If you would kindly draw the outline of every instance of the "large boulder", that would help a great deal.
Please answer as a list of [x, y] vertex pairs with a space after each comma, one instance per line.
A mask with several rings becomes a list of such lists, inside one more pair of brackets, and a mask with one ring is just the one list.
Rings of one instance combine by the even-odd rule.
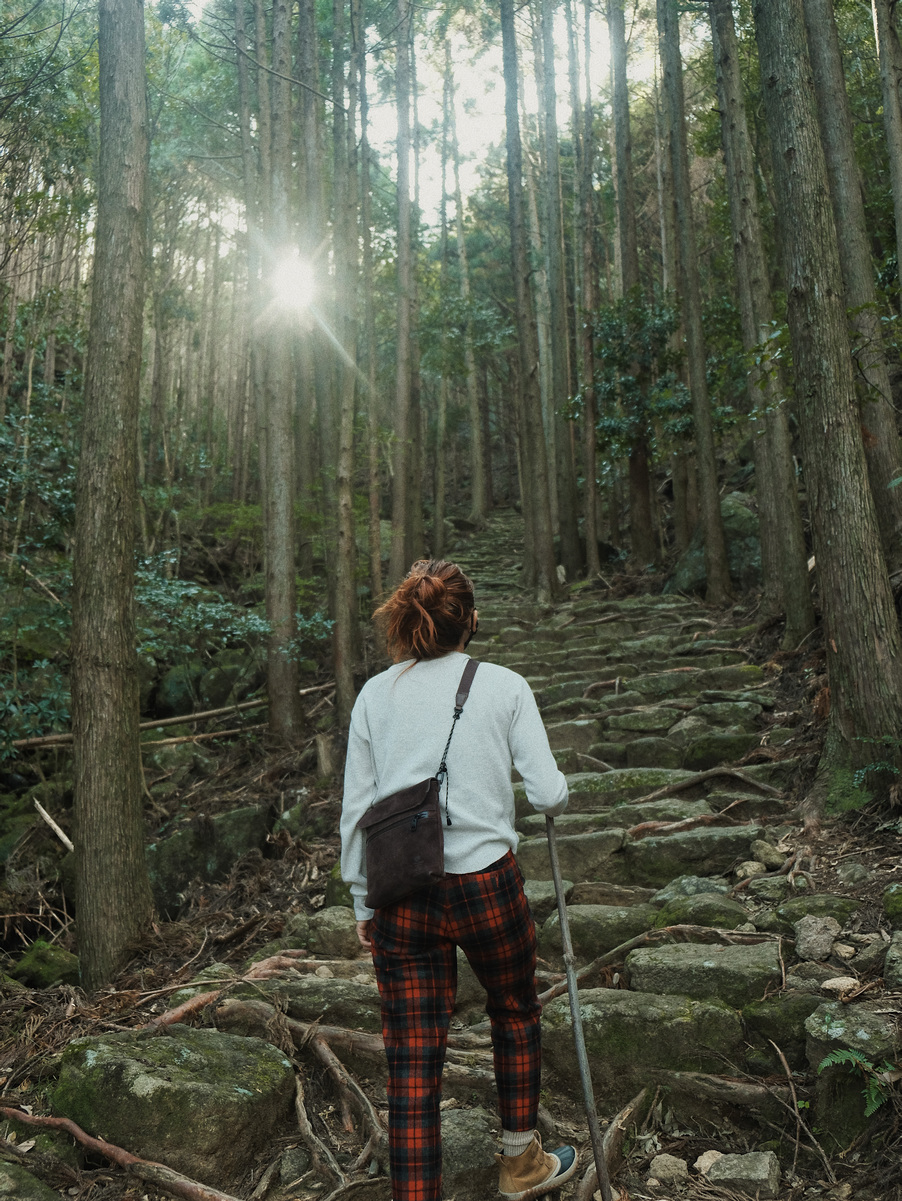
[[295, 1086], [293, 1066], [281, 1051], [263, 1040], [178, 1025], [140, 1032], [118, 1032], [76, 1040], [65, 1050], [53, 1099], [53, 1109], [93, 1134], [144, 1157], [161, 1162], [204, 1183], [221, 1188], [235, 1184], [245, 1173], [254, 1155], [274, 1137], [291, 1115]]
[[156, 906], [165, 916], [176, 917], [181, 906], [180, 893], [192, 879], [198, 878], [211, 883], [224, 878], [237, 861], [250, 850], [263, 848], [269, 825], [267, 812], [263, 807], [249, 806], [216, 815], [211, 819], [200, 817], [168, 836], [159, 838], [146, 848], [146, 857]]
[[308, 1022], [320, 1020], [323, 1024], [381, 1033], [381, 1011], [378, 991], [370, 964], [361, 959], [354, 978], [324, 977], [313, 975], [296, 978], [263, 980], [239, 986], [233, 995], [252, 1000], [272, 1000], [292, 1019]]
[[[596, 1094], [608, 1107], [620, 1107], [642, 1087], [669, 1071], [721, 1072], [724, 1059], [740, 1059], [743, 1034], [739, 1018], [735, 1011], [720, 1003], [692, 1000], [685, 996], [669, 996], [602, 988], [580, 990], [582, 1019]], [[550, 1001], [543, 1011], [543, 1063], [575, 1096], [580, 1092], [579, 1072], [574, 1045], [569, 1003], [565, 996]]]
[[[758, 517], [751, 507], [751, 500], [746, 494], [735, 492], [724, 497], [720, 504], [731, 581], [741, 590], [749, 590], [761, 585], [761, 553]], [[704, 532], [701, 522], [695, 529], [689, 545], [678, 561], [664, 588], [665, 593], [703, 593], [706, 585], [704, 542]]]

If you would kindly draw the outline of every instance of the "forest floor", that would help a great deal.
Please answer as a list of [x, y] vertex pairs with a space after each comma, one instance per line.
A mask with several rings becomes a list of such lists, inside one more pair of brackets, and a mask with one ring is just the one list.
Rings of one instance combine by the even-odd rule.
[[[168, 1007], [168, 997], [213, 962], [230, 964], [240, 972], [255, 953], [281, 935], [286, 913], [313, 912], [324, 905], [327, 878], [338, 857], [339, 785], [297, 772], [297, 754], [271, 753], [263, 741], [242, 741], [206, 753], [215, 757], [216, 771], [168, 796], [164, 809], [187, 820], [252, 803], [285, 807], [285, 797], [304, 789], [308, 806], [319, 815], [319, 827], [336, 832], [319, 840], [297, 840], [285, 833], [275, 836], [264, 853], [248, 854], [219, 885], [197, 884], [188, 890], [180, 920], [155, 923], [112, 988], [88, 995], [70, 986], [0, 995], [0, 1104], [31, 1107], [37, 1113], [47, 1112], [47, 1095], [61, 1053], [72, 1039], [108, 1030], [139, 1028]], [[855, 895], [863, 902], [862, 925], [868, 929], [888, 928], [880, 902], [888, 871], [900, 872], [898, 812], [887, 798], [862, 811], [827, 819], [805, 831], [819, 891]], [[833, 1181], [813, 1156], [803, 1156], [780, 1197], [822, 1197], [837, 1201], [902, 1201], [902, 1105], [895, 1096], [877, 1114], [869, 1134], [832, 1163]], [[633, 1142], [613, 1193], [624, 1201], [685, 1197], [706, 1201], [738, 1201], [738, 1195], [695, 1178], [685, 1186], [656, 1187], [647, 1180], [650, 1160], [663, 1151], [692, 1162], [705, 1151], [740, 1152], [754, 1150], [762, 1132], [751, 1123], [744, 1132], [729, 1122], [722, 1128], [682, 1129], [660, 1105]], [[776, 671], [780, 708], [799, 714], [795, 753], [801, 764], [793, 795], [797, 805], [802, 801], [816, 760], [824, 725], [820, 702], [824, 685], [822, 652], [809, 644], [802, 653], [780, 654], [776, 625], [759, 627], [743, 648], [751, 662], [770, 663]], [[3, 1140], [0, 1157], [26, 1164], [61, 1196], [83, 1201], [160, 1201], [173, 1195], [129, 1178], [122, 1169], [91, 1155], [80, 1168], [49, 1160], [29, 1165], [27, 1148]], [[334, 1089], [324, 1070], [305, 1059], [307, 1108], [319, 1135], [343, 1160], [357, 1157], [360, 1135], [345, 1133], [337, 1113]], [[37, 879], [28, 912], [19, 914], [21, 930], [48, 931], [65, 944], [71, 940], [71, 924], [61, 897]], [[585, 1164], [590, 1158], [585, 1116], [580, 1099], [557, 1096], [552, 1107], [557, 1133], [579, 1142]], [[609, 579], [610, 588], [598, 591], [598, 602], [650, 589], [648, 579], [623, 575]], [[874, 872], [872, 881], [851, 888], [839, 884], [836, 869], [852, 856]], [[260, 1168], [242, 1196], [255, 1198]], [[16, 915], [7, 920], [7, 947], [15, 933]], [[742, 616], [751, 624], [756, 620], [751, 602]], [[725, 615], [708, 609], [705, 614], [716, 624]], [[296, 1196], [323, 1197], [323, 1187]], [[562, 1195], [566, 1201], [576, 1194], [572, 1184]], [[203, 1013], [189, 1020], [204, 1023]]]

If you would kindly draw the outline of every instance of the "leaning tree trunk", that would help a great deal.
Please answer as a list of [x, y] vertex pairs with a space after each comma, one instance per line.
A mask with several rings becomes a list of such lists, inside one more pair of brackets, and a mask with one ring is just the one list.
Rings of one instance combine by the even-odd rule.
[[[806, 549], [785, 407], [785, 383], [777, 362], [764, 371], [754, 367], [749, 374], [749, 398], [755, 417], [753, 425], [758, 505], [760, 518], [765, 598], [774, 594], [774, 609], [785, 612], [784, 648], [796, 647], [815, 625], [808, 573]], [[766, 340], [773, 316], [768, 274], [759, 215], [754, 162], [743, 97], [731, 0], [708, 0], [711, 23], [740, 314], [744, 349], [749, 352]]]
[[848, 334], [835, 222], [830, 204], [826, 166], [818, 129], [801, 0], [758, 0], [754, 9], [767, 123], [773, 151], [775, 189], [788, 295], [788, 314], [804, 457], [803, 461], [824, 616], [831, 705], [829, 734], [821, 762], [821, 787], [829, 783], [828, 769], [849, 764], [865, 765], [876, 757], [872, 740], [897, 739], [902, 717], [902, 644], [866, 473]]
[[731, 589], [724, 534], [720, 510], [714, 438], [706, 375], [706, 355], [702, 323], [702, 309], [694, 219], [692, 209], [678, 17], [675, 0], [656, 0], [664, 81], [670, 125], [672, 164], [675, 192], [676, 219], [680, 264], [680, 288], [685, 326], [688, 367], [696, 448], [696, 461], [705, 552], [706, 598], [711, 604], [724, 604], [730, 599]]
[[902, 571], [902, 493], [892, 482], [902, 475], [902, 465], [881, 322], [876, 293], [859, 172], [855, 157], [852, 122], [833, 7], [829, 0], [803, 0], [814, 84], [836, 227], [842, 231], [839, 248], [847, 309], [850, 313], [853, 348], [858, 368], [859, 408], [869, 478], [889, 573]]
[[512, 269], [514, 280], [516, 320], [518, 339], [519, 383], [521, 423], [522, 484], [521, 491], [529, 541], [528, 556], [529, 570], [524, 582], [540, 600], [552, 600], [558, 593], [549, 498], [549, 478], [537, 376], [538, 351], [530, 288], [530, 268], [527, 252], [523, 206], [523, 169], [519, 122], [519, 89], [513, 0], [500, 0], [504, 67], [508, 193], [510, 215]]
[[108, 982], [127, 959], [129, 945], [151, 918], [152, 901], [144, 850], [139, 733], [139, 701], [134, 604], [134, 567], [138, 421], [146, 251], [147, 126], [143, 10], [140, 0], [99, 0], [100, 166], [91, 320], [77, 489], [71, 657], [75, 811], [76, 899], [81, 979], [86, 989], [97, 989]]

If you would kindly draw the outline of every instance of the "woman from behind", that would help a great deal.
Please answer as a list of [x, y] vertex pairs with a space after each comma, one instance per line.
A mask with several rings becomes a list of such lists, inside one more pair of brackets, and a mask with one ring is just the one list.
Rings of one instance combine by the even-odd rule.
[[478, 625], [472, 581], [453, 563], [420, 560], [374, 617], [382, 624], [395, 665], [366, 682], [351, 717], [341, 823], [342, 874], [353, 895], [360, 944], [372, 952], [381, 1001], [383, 1033], [388, 1062], [389, 1146], [393, 1201], [442, 1201], [440, 1109], [442, 1068], [457, 985], [457, 947], [462, 949], [486, 991], [502, 1129], [499, 1190], [508, 1201], [519, 1201], [529, 1190], [552, 1191], [576, 1171], [576, 1151], [570, 1146], [546, 1153], [536, 1131], [541, 1067], [540, 1008], [535, 987], [536, 934], [514, 853], [517, 845], [511, 765], [522, 775], [528, 799], [536, 810], [554, 816], [567, 807], [567, 785], [554, 760], [534, 697], [524, 678], [504, 667], [481, 662], [447, 753], [447, 772], [441, 796], [446, 876], [441, 880], [375, 911], [367, 906], [365, 839], [357, 824], [375, 802], [435, 774], [454, 711], [455, 697], [468, 657], [464, 652]]

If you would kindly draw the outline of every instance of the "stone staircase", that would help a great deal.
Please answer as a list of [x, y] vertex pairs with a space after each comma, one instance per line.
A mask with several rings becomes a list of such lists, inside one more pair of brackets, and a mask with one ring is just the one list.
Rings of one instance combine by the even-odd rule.
[[[554, 824], [577, 966], [618, 964], [618, 974], [580, 992], [598, 1103], [611, 1113], [646, 1085], [663, 1087], [683, 1114], [721, 1112], [722, 1102], [700, 1099], [698, 1073], [783, 1073], [776, 1042], [793, 1071], [817, 1067], [810, 1057], [851, 1045], [821, 984], [842, 971], [825, 963], [795, 962], [794, 941], [801, 918], [834, 919], [837, 935], [860, 907], [853, 898], [812, 894], [810, 879], [785, 870], [802, 830], [790, 817], [787, 789], [798, 764], [791, 758], [735, 767], [756, 745], [784, 746], [795, 732], [781, 725], [771, 678], [740, 649], [753, 628], [681, 595], [661, 595], [608, 599], [608, 589], [574, 588], [566, 601], [546, 608], [524, 599], [518, 581], [523, 527], [515, 514], [501, 514], [457, 556], [475, 582], [481, 628], [469, 651], [522, 673], [535, 691], [556, 759], [568, 777], [571, 804]], [[562, 952], [544, 820], [518, 792], [519, 859], [539, 929], [540, 965], [549, 980], [562, 969]], [[576, 1090], [576, 1067], [567, 997], [559, 996], [545, 1004], [546, 1069]], [[844, 953], [861, 968], [886, 949], [879, 933], [843, 933]], [[822, 1098], [821, 1128], [845, 1146], [850, 1136], [848, 1108], [834, 1125]], [[892, 1022], [873, 1014], [866, 1023], [871, 1047], [892, 1044]]]

